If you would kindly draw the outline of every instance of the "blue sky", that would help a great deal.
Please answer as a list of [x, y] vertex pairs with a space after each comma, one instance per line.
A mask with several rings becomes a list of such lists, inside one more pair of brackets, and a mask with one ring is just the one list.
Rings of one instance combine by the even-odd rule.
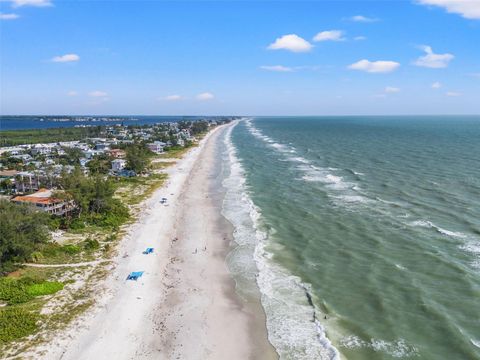
[[346, 114], [480, 114], [480, 0], [356, 1], [261, 1], [193, 1], [110, 1], [0, 0], [0, 108], [0, 114], [187, 114], [315, 115]]

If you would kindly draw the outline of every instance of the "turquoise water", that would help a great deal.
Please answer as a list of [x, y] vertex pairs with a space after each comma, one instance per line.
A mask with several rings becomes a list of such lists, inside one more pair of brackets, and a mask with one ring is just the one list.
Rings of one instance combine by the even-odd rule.
[[[228, 190], [225, 202], [226, 213], [236, 228], [236, 240], [241, 245], [230, 261], [236, 269], [240, 285], [251, 280], [259, 285], [266, 314], [270, 340], [284, 359], [318, 359], [323, 358], [376, 359], [417, 358], [428, 359], [480, 359], [480, 117], [312, 117], [284, 118], [252, 118], [239, 122], [227, 136], [225, 158], [233, 169], [224, 184]], [[255, 264], [247, 264], [249, 253]]]

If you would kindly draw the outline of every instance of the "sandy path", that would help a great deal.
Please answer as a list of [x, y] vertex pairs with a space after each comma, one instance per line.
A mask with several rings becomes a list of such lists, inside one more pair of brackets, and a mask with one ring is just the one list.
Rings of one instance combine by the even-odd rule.
[[[119, 255], [115, 260], [116, 266], [112, 274], [106, 281], [105, 290], [98, 303], [96, 309], [85, 316], [53, 342], [43, 347], [43, 359], [266, 359], [275, 358], [275, 354], [266, 339], [263, 314], [242, 304], [235, 295], [233, 281], [230, 277], [224, 260], [228, 247], [228, 234], [219, 225], [220, 210], [209, 199], [209, 185], [212, 174], [217, 142], [222, 137], [225, 130], [224, 126], [214, 130], [194, 149], [175, 165], [167, 170], [170, 174], [169, 182], [146, 202], [142, 216], [122, 241]], [[137, 282], [124, 280], [130, 271], [145, 271], [144, 275]], [[155, 247], [155, 253], [150, 255], [141, 254], [146, 247]], [[168, 198], [169, 207], [159, 203], [162, 197]]]

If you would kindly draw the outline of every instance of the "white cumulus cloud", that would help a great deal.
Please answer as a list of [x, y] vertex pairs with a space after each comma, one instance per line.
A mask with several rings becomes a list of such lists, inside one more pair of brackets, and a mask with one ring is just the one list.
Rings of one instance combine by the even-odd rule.
[[396, 93], [400, 92], [400, 88], [389, 86], [387, 86], [384, 90], [385, 93]]
[[437, 82], [432, 83], [431, 88], [436, 89], [437, 89], [441, 88], [442, 84], [441, 83], [437, 81]]
[[260, 69], [268, 71], [279, 72], [291, 72], [294, 70], [290, 67], [288, 67], [281, 65], [273, 65], [269, 66], [265, 65], [264, 66], [260, 66]]
[[0, 20], [11, 20], [18, 19], [19, 17], [19, 15], [12, 13], [0, 13]]
[[182, 100], [183, 98], [182, 96], [177, 94], [172, 94], [174, 95], [169, 95], [162, 98], [161, 99], [161, 100], [168, 101], [172, 102]]
[[352, 21], [356, 22], [360, 22], [369, 23], [378, 21], [378, 19], [364, 16], [362, 15], [356, 15], [349, 18]]
[[348, 66], [349, 69], [354, 70], [358, 70], [367, 72], [372, 73], [388, 73], [394, 71], [401, 65], [397, 62], [393, 61], [371, 61], [364, 59], [359, 61]]
[[327, 31], [323, 31], [316, 34], [312, 41], [318, 42], [327, 41], [342, 41], [346, 39], [343, 36], [344, 32], [340, 30], [331, 30]]
[[53, 6], [52, 2], [49, 0], [10, 0], [12, 4], [13, 7], [32, 6], [35, 7], [46, 7]]
[[367, 40], [367, 37], [363, 36], [358, 36], [354, 37], [355, 42], [356, 41], [360, 41]]
[[267, 49], [272, 50], [286, 50], [294, 52], [306, 52], [310, 51], [313, 47], [309, 42], [295, 34], [287, 34], [289, 35], [284, 35], [276, 39], [274, 43], [270, 44]]
[[78, 94], [78, 92], [73, 90], [66, 93], [68, 94], [66, 95], [71, 96], [77, 96]]
[[469, 19], [480, 19], [480, 1], [476, 0], [418, 0], [418, 4], [435, 6], [444, 8], [447, 12], [459, 14], [463, 17]]
[[109, 94], [103, 91], [96, 90], [88, 93], [89, 96], [92, 97], [96, 97], [101, 98], [109, 96], [107, 95]]
[[203, 92], [205, 93], [201, 93], [196, 96], [197, 100], [204, 101], [206, 101], [214, 99], [215, 96], [212, 93], [208, 92]]
[[64, 63], [65, 62], [75, 62], [80, 60], [80, 57], [76, 54], [64, 54], [66, 55], [56, 56], [51, 60], [54, 62]]
[[454, 59], [454, 55], [448, 53], [442, 54], [435, 54], [430, 46], [421, 46], [420, 48], [425, 51], [426, 55], [419, 57], [414, 63], [415, 65], [423, 67], [434, 68], [446, 68], [450, 61]]

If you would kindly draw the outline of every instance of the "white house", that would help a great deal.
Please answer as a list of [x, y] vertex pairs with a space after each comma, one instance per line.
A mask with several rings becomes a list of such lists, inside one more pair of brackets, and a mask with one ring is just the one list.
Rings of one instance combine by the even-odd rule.
[[159, 141], [155, 141], [155, 142], [147, 144], [148, 148], [153, 152], [159, 154], [159, 153], [163, 153], [164, 149], [164, 148], [167, 144], [163, 142]]
[[117, 172], [119, 172], [125, 168], [126, 164], [126, 160], [122, 159], [116, 159], [111, 162], [112, 171]]

